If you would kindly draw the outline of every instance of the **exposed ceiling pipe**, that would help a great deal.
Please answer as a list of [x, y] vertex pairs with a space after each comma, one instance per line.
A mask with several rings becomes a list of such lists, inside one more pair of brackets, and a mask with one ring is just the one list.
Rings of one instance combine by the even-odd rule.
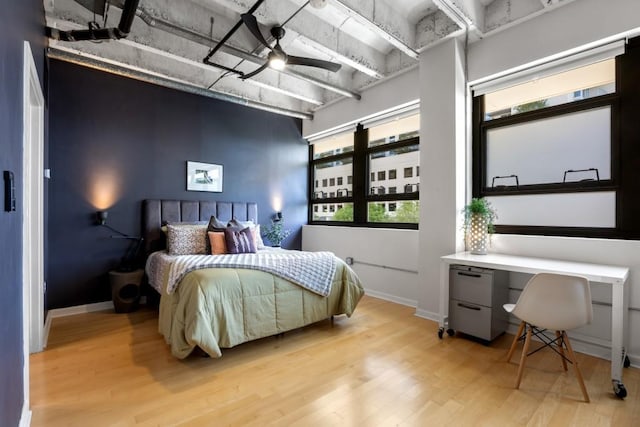
[[313, 114], [278, 107], [236, 96], [212, 91], [202, 87], [191, 84], [178, 81], [168, 78], [136, 70], [129, 69], [125, 67], [110, 63], [103, 62], [83, 55], [79, 55], [69, 52], [50, 47], [47, 53], [47, 57], [83, 66], [109, 73], [186, 92], [211, 98], [279, 114], [302, 119], [313, 119]]
[[120, 21], [118, 27], [112, 28], [95, 28], [91, 27], [87, 29], [79, 30], [63, 31], [46, 26], [46, 36], [52, 39], [66, 41], [70, 42], [88, 40], [98, 40], [119, 39], [127, 37], [130, 31], [138, 6], [140, 0], [126, 0], [123, 7]]
[[[188, 29], [183, 28], [176, 24], [154, 16], [146, 10], [144, 6], [140, 6], [137, 11], [137, 15], [148, 25], [158, 29], [205, 46], [209, 47], [213, 44], [217, 44], [219, 41], [208, 36]], [[298, 72], [294, 70], [286, 69], [279, 72], [299, 79], [339, 94], [345, 96], [360, 100], [361, 96], [359, 93], [328, 83], [324, 81]], [[226, 53], [257, 64], [262, 65], [266, 59], [260, 57], [228, 45], [221, 45], [220, 50]]]

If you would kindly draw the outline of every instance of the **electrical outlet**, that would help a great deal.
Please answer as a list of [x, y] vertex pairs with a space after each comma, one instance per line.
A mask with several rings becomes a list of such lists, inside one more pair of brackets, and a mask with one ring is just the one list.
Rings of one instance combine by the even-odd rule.
[[352, 257], [346, 257], [345, 261], [347, 265], [353, 265], [354, 261], [354, 258]]

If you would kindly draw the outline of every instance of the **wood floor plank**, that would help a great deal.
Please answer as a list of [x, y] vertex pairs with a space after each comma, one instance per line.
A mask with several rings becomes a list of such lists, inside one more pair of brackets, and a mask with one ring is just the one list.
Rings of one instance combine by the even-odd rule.
[[82, 426], [367, 426], [481, 425], [492, 426], [640, 426], [640, 370], [633, 368], [624, 370], [624, 382], [630, 394], [623, 402], [613, 396], [610, 384], [610, 362], [581, 354], [577, 354], [592, 403], [584, 403], [573, 371], [564, 372], [554, 352], [541, 351], [528, 359], [520, 390], [513, 389], [518, 364], [504, 361], [513, 337], [504, 335], [488, 346], [460, 337], [437, 339], [437, 323], [414, 316], [414, 309], [366, 296], [351, 318], [337, 317], [332, 325], [328, 320], [277, 337], [271, 337], [223, 350], [223, 358], [214, 359], [192, 356], [184, 360], [174, 359], [157, 329], [157, 312], [145, 307], [131, 314], [117, 314], [107, 311], [54, 319], [46, 351], [30, 357], [32, 427]]

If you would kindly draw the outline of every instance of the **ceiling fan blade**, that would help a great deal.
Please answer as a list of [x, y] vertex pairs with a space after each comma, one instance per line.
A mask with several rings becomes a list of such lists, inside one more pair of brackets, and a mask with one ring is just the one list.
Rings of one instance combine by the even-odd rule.
[[253, 14], [246, 13], [241, 14], [241, 18], [243, 22], [256, 39], [262, 44], [269, 49], [272, 50], [271, 46], [267, 42], [260, 30], [257, 20]]
[[312, 58], [294, 56], [288, 55], [287, 60], [287, 65], [300, 65], [321, 68], [334, 72], [336, 72], [341, 68], [341, 64], [338, 64], [333, 62]]
[[267, 62], [261, 66], [257, 69], [250, 73], [242, 75], [240, 79], [244, 80], [248, 79], [258, 74], [263, 71], [268, 67], [269, 63]]

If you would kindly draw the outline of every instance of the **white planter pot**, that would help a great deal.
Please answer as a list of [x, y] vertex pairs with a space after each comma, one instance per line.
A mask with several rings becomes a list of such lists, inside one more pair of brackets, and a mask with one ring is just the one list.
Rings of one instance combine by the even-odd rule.
[[478, 214], [473, 214], [470, 219], [468, 227], [466, 231], [466, 244], [467, 250], [474, 254], [478, 254], [482, 255], [487, 254], [488, 240], [488, 220], [485, 216]]

